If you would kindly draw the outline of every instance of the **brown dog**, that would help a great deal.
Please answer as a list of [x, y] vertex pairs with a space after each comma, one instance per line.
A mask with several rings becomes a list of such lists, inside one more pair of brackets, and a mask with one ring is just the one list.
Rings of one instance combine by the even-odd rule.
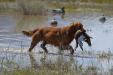
[[42, 45], [41, 43], [41, 48], [42, 48], [46, 51], [44, 52], [48, 52], [45, 46], [47, 45], [45, 44], [50, 44], [60, 48], [63, 49], [69, 49], [72, 55], [74, 53], [74, 49], [73, 49], [71, 45], [70, 47], [70, 44], [74, 38], [75, 34], [77, 30], [81, 30], [81, 31], [85, 32], [85, 29], [84, 29], [82, 24], [79, 22], [75, 22], [77, 23], [72, 23], [71, 25], [63, 27], [64, 28], [52, 27], [46, 27], [38, 28], [32, 31], [27, 31], [29, 32], [25, 31], [22, 31], [24, 35], [29, 36], [29, 37], [32, 36], [32, 40], [31, 45], [29, 49], [29, 52], [33, 51], [32, 50], [37, 44], [38, 43], [41, 41], [43, 41]]

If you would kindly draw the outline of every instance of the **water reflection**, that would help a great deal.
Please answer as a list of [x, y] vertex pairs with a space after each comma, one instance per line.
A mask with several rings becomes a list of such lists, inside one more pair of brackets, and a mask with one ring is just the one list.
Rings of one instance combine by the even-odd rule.
[[[31, 54], [29, 54], [30, 58], [30, 62], [33, 68], [43, 69], [46, 70], [44, 69], [48, 70], [57, 71], [61, 74], [68, 73], [72, 73], [72, 74], [76, 73], [76, 72], [80, 74], [89, 75], [89, 74], [91, 75], [95, 75], [100, 74], [105, 72], [103, 71], [108, 72], [110, 68], [107, 70], [106, 71], [102, 69], [103, 67], [104, 66], [100, 66], [104, 64], [101, 63], [101, 64], [99, 62], [103, 62], [102, 61], [98, 61], [98, 63], [99, 65], [98, 66], [96, 60], [98, 59], [89, 59], [85, 58], [87, 59], [73, 57], [71, 56], [68, 57], [68, 56], [59, 55], [55, 56], [57, 55], [53, 56], [47, 55], [42, 55], [40, 58], [40, 60], [37, 60], [35, 55]], [[40, 63], [37, 62], [40, 61]]]
[[[35, 58], [38, 57], [38, 54], [37, 55], [32, 53], [29, 53], [30, 63], [31, 63], [31, 65], [33, 68], [41, 68], [41, 67], [45, 67], [49, 69], [52, 69], [53, 68], [53, 69], [56, 68], [56, 69], [60, 69], [60, 67], [66, 67], [66, 66], [69, 67], [70, 64], [70, 67], [73, 67], [71, 66], [75, 62], [74, 60], [73, 57], [70, 56], [68, 60], [65, 60], [63, 55], [58, 55], [58, 56], [55, 55], [54, 57], [53, 55], [46, 55], [45, 54], [40, 56], [40, 59], [38, 60]], [[37, 61], [39, 61], [37, 62]], [[40, 62], [38, 63], [38, 62]]]
[[85, 75], [89, 74], [94, 75], [98, 73], [99, 75], [99, 73], [110, 72], [108, 71], [113, 72], [111, 71], [113, 67], [113, 62], [112, 58], [108, 59], [104, 58], [100, 59], [102, 58], [86, 58], [71, 56], [66, 56], [62, 54], [61, 55], [57, 54], [53, 55], [55, 54], [43, 54], [32, 52], [34, 53], [24, 53], [4, 52], [0, 52], [0, 69], [4, 69], [5, 68], [7, 70], [11, 70], [9, 71], [16, 69], [21, 68], [19, 69], [24, 68], [28, 68], [26, 67], [42, 70], [51, 70], [58, 71], [60, 74], [66, 72], [64, 73], [68, 73], [70, 72], [74, 74], [75, 72], [79, 72], [81, 74], [85, 74]]
[[31, 66], [32, 67], [36, 69], [39, 68], [39, 64], [37, 63], [35, 58], [34, 57], [32, 53], [29, 53], [30, 62]]

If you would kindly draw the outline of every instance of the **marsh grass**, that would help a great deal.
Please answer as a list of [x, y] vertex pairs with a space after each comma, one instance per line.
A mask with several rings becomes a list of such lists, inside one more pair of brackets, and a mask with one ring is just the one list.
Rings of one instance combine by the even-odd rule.
[[46, 13], [46, 7], [44, 3], [43, 2], [35, 1], [21, 0], [15, 0], [14, 2], [10, 1], [6, 2], [8, 1], [4, 1], [2, 2], [1, 0], [0, 7], [0, 12], [9, 12], [7, 13], [14, 12], [19, 12], [23, 14], [24, 15], [45, 15]]
[[38, 1], [32, 1], [22, 0], [18, 0], [17, 3], [20, 8], [20, 9], [23, 13], [25, 15], [34, 15], [41, 14], [45, 14], [46, 10], [45, 12], [46, 8], [46, 7], [44, 3], [42, 1], [41, 3]]
[[64, 7], [66, 8], [66, 12], [72, 12], [77, 10], [78, 9], [86, 10], [87, 11], [92, 11], [88, 9], [97, 9], [102, 10], [102, 13], [104, 9], [108, 10], [112, 10], [113, 4], [112, 6], [113, 2], [112, 0], [83, 0], [77, 1], [71, 0], [65, 1], [53, 0], [55, 1], [43, 0], [44, 1], [38, 0], [28, 0], [30, 1], [26, 0], [16, 0], [12, 1], [14, 0], [9, 1], [11, 0], [7, 0], [5, 1], [1, 0], [0, 3], [1, 1], [0, 6], [0, 13], [6, 12], [9, 13], [20, 13], [24, 15], [47, 15], [49, 11], [50, 12], [52, 9]]
[[112, 4], [113, 2], [113, 0], [80, 0], [83, 2], [90, 2], [94, 3], [92, 2], [97, 3], [108, 3]]
[[[58, 56], [61, 58], [58, 58], [58, 61], [53, 62], [50, 60], [46, 61], [46, 58], [42, 58], [40, 59], [41, 63], [39, 66], [38, 63], [34, 57], [34, 55], [32, 56], [33, 55], [29, 55], [30, 57], [31, 62], [31, 66], [23, 68], [20, 67], [18, 63], [17, 65], [15, 61], [14, 60], [14, 59], [17, 55], [18, 54], [13, 54], [12, 52], [11, 56], [7, 55], [10, 53], [7, 52], [5, 57], [1, 58], [0, 63], [1, 66], [0, 67], [1, 71], [0, 69], [0, 74], [5, 75], [107, 75], [112, 74], [112, 67], [107, 73], [103, 74], [103, 70], [102, 72], [99, 72], [99, 71], [98, 67], [97, 67], [92, 64], [93, 65], [89, 64], [89, 65], [85, 67], [84, 68], [82, 64], [80, 65], [74, 62], [76, 61], [74, 59], [70, 59], [70, 61], [66, 61], [68, 62], [64, 61], [64, 59], [62, 57], [62, 55]], [[103, 56], [102, 55], [102, 57], [98, 59], [101, 59], [103, 57], [105, 59], [107, 58], [105, 57], [104, 57], [105, 55], [110, 53], [110, 52], [108, 53], [102, 53]], [[92, 55], [92, 53], [90, 53], [89, 51], [85, 53], [85, 54], [89, 53], [87, 54]], [[23, 43], [19, 43], [21, 44], [21, 48], [23, 47], [22, 44]], [[17, 58], [20, 59], [24, 59], [22, 58]], [[9, 47], [8, 49], [10, 49]], [[24, 56], [26, 56], [25, 54]], [[91, 59], [90, 57], [89, 59]], [[96, 57], [95, 59], [97, 59]], [[23, 64], [25, 64], [24, 62]]]
[[[91, 2], [100, 3], [113, 3], [113, 0], [79, 0], [79, 2]], [[60, 2], [58, 1], [63, 2], [78, 2], [77, 0], [61, 0], [63, 1], [59, 0], [55, 0], [52, 2]], [[15, 0], [0, 0], [0, 2], [13, 2], [17, 0]], [[44, 1], [50, 2], [52, 0], [42, 0]], [[30, 1], [32, 0], [27, 0]], [[41, 1], [41, 0], [37, 0], [40, 1]]]
[[[80, 75], [82, 74], [87, 75], [89, 74], [93, 75], [97, 75], [97, 69], [96, 68], [92, 66], [88, 66], [88, 68], [80, 70], [81, 69], [70, 69], [70, 67], [65, 67], [67, 68], [63, 69], [60, 67], [58, 69], [57, 64], [53, 65], [52, 64], [51, 68], [48, 68], [43, 66], [40, 68], [34, 69], [36, 68], [32, 68], [20, 69], [16, 69], [12, 71], [8, 71], [6, 70], [2, 73], [5, 75]], [[54, 69], [52, 69], [53, 66]]]
[[[46, 67], [37, 68], [36, 70], [36, 68], [32, 68], [20, 69], [16, 69], [12, 71], [7, 71], [5, 70], [3, 74], [6, 75], [101, 75], [103, 74], [99, 73], [97, 68], [93, 66], [88, 66], [87, 68], [77, 69], [72, 69], [71, 70], [68, 66], [66, 69], [70, 69], [70, 70], [66, 71], [63, 69], [59, 67], [58, 69], [50, 69], [49, 67], [49, 69]], [[51, 67], [57, 68], [57, 65], [55, 66], [52, 65]], [[109, 75], [110, 73], [111, 72], [104, 74], [102, 75]]]
[[101, 52], [97, 54], [100, 59], [103, 58], [110, 59], [113, 55], [111, 51], [106, 52], [104, 51]]

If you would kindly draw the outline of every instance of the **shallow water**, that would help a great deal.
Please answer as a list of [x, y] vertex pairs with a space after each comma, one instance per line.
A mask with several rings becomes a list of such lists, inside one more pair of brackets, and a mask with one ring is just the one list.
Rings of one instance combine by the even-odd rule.
[[[112, 47], [113, 41], [113, 25], [112, 27], [113, 21], [113, 15], [109, 16], [106, 16], [107, 20], [103, 23], [98, 20], [101, 18], [101, 13], [66, 13], [66, 14], [63, 18], [59, 15], [51, 15], [51, 14], [43, 16], [26, 16], [18, 15], [14, 16], [8, 15], [0, 15], [0, 52], [1, 50], [0, 57], [1, 61], [0, 62], [4, 62], [0, 65], [0, 68], [3, 64], [5, 67], [15, 69], [13, 68], [17, 67], [21, 68], [30, 67], [34, 65], [38, 65], [36, 66], [39, 67], [42, 65], [44, 60], [44, 63], [48, 63], [52, 61], [52, 63], [58, 63], [59, 60], [62, 60], [62, 62], [71, 62], [71, 65], [77, 65], [78, 67], [80, 66], [83, 68], [87, 68], [88, 66], [92, 66], [97, 67], [95, 68], [99, 70], [98, 71], [103, 73], [108, 71], [113, 68], [112, 57], [105, 59], [101, 59], [97, 58], [97, 54], [104, 52], [108, 52], [112, 54], [113, 52], [113, 45]], [[53, 46], [48, 45], [49, 53], [46, 57], [43, 56], [45, 55], [37, 52], [42, 51], [39, 44], [37, 46], [33, 51], [33, 55], [29, 55], [29, 53], [27, 53], [27, 49], [28, 49], [30, 44], [31, 38], [29, 38], [21, 34], [21, 31], [24, 30], [31, 30], [35, 28], [36, 27], [45, 26], [49, 26], [50, 20], [54, 18], [58, 21], [58, 27], [61, 27], [65, 25], [69, 25], [71, 22], [76, 21], [80, 21], [84, 26], [87, 30], [87, 32], [92, 38], [93, 36], [92, 42], [92, 46], [91, 48], [89, 47], [84, 43], [84, 47], [83, 45], [85, 51], [83, 52], [82, 52], [79, 47], [72, 58], [68, 55], [65, 55], [70, 53], [67, 51], [64, 52], [64, 55], [61, 55], [57, 54], [58, 50], [58, 49], [53, 47]], [[16, 65], [10, 66], [6, 64], [9, 64], [7, 61], [7, 60], [12, 62]], [[75, 47], [75, 43], [74, 40], [71, 44], [73, 47], [73, 48]], [[84, 52], [88, 52], [89, 50], [90, 54], [89, 54]]]

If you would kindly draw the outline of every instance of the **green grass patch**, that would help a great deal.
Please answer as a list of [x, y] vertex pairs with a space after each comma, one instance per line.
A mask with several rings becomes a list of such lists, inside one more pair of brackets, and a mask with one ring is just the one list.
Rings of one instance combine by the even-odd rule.
[[0, 2], [15, 2], [17, 0], [0, 0]]
[[83, 0], [80, 2], [88, 2], [101, 3], [111, 3], [109, 4], [113, 3], [113, 0]]

